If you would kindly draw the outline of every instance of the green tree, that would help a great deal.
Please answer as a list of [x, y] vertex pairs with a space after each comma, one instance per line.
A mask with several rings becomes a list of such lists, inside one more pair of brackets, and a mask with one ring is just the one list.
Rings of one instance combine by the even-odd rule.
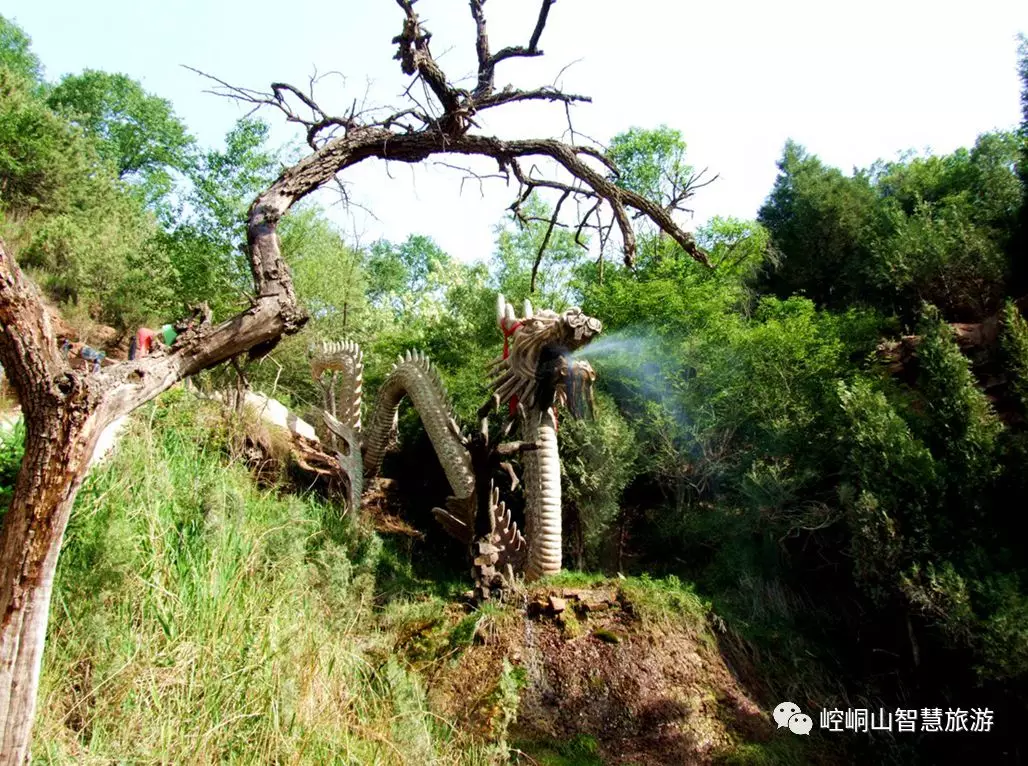
[[1019, 37], [1018, 56], [1018, 72], [1021, 83], [1020, 97], [1022, 118], [1017, 131], [1018, 149], [1017, 175], [1021, 183], [1022, 200], [1018, 215], [1018, 222], [1010, 247], [1012, 266], [1011, 284], [1013, 292], [1019, 296], [1028, 292], [1028, 38], [1022, 33]]
[[[527, 297], [538, 307], [561, 311], [574, 304], [578, 299], [576, 275], [587, 253], [575, 240], [575, 232], [556, 227], [546, 236], [553, 209], [533, 194], [522, 207], [523, 221], [513, 218], [496, 227], [496, 248], [493, 259], [493, 273], [496, 286], [514, 305], [520, 305]], [[535, 271], [535, 291], [531, 290]]]
[[39, 59], [31, 50], [31, 39], [19, 26], [12, 21], [0, 15], [0, 69], [5, 69], [17, 76], [23, 78], [34, 85], [42, 84], [43, 68]]
[[1028, 323], [1012, 301], [1008, 300], [1004, 306], [1002, 334], [1000, 338], [1005, 357], [1004, 365], [1011, 375], [1011, 386], [1023, 416], [1028, 416]]
[[77, 203], [33, 222], [31, 237], [22, 246], [19, 257], [22, 266], [38, 272], [37, 280], [52, 298], [64, 304], [64, 312], [71, 319], [76, 313], [120, 329], [127, 329], [165, 313], [174, 298], [168, 276], [170, 268], [166, 253], [160, 248], [156, 223], [137, 198], [130, 194], [113, 178], [98, 176], [83, 183], [75, 189]]
[[700, 175], [685, 160], [687, 146], [681, 132], [664, 125], [654, 129], [633, 128], [617, 135], [611, 141], [606, 154], [618, 169], [616, 180], [619, 185], [657, 202], [667, 210], [678, 207], [693, 194]]
[[378, 307], [391, 309], [397, 319], [418, 315], [424, 320], [440, 316], [445, 298], [445, 290], [458, 266], [451, 256], [443, 251], [431, 238], [423, 235], [412, 235], [398, 246], [383, 239], [372, 244], [367, 263], [369, 283], [369, 298]]
[[18, 244], [18, 257], [22, 266], [31, 270], [51, 299], [61, 303], [69, 320], [77, 314], [121, 328], [142, 320], [171, 300], [165, 276], [169, 264], [153, 239], [156, 232], [155, 222], [142, 205], [108, 169], [98, 156], [95, 143], [41, 100], [28, 81], [0, 68], [0, 172], [3, 176], [0, 206], [6, 216], [5, 235]]
[[170, 102], [146, 92], [138, 82], [123, 74], [114, 74], [93, 70], [86, 70], [81, 74], [65, 76], [48, 94], [48, 103], [97, 140], [100, 156], [113, 166], [120, 179], [139, 179], [149, 200], [155, 200], [171, 191], [173, 171], [183, 172], [190, 167], [194, 141], [174, 112]]
[[74, 128], [40, 101], [28, 80], [0, 67], [0, 203], [6, 211], [27, 214], [39, 210], [61, 209], [70, 204], [71, 191], [77, 183], [87, 178], [96, 160], [95, 149], [76, 132]]
[[342, 236], [325, 216], [322, 210], [312, 205], [293, 212], [283, 223], [281, 230], [283, 254], [292, 271], [298, 295], [311, 316], [310, 325], [322, 332], [339, 335], [351, 332], [360, 325], [367, 308], [366, 289], [362, 253], [346, 244]]
[[1014, 173], [1017, 145], [1010, 133], [982, 134], [971, 150], [960, 149], [950, 155], [920, 157], [910, 154], [895, 162], [879, 162], [848, 177], [822, 163], [791, 141], [787, 144], [776, 183], [758, 218], [769, 230], [779, 257], [776, 267], [767, 271], [760, 287], [781, 297], [799, 293], [830, 309], [860, 304], [896, 314], [909, 323], [916, 321], [916, 308], [922, 301], [937, 305], [950, 320], [977, 321], [998, 310], [1011, 271], [1008, 254], [1022, 197], [1021, 186]]
[[867, 175], [861, 172], [847, 178], [838, 170], [829, 168], [796, 143], [789, 141], [778, 164], [779, 174], [770, 195], [758, 215], [758, 220], [770, 231], [773, 243], [782, 256], [777, 268], [768, 272], [762, 288], [781, 297], [799, 293], [821, 305], [839, 307], [856, 302], [875, 302], [876, 292], [862, 269], [874, 259], [874, 246], [887, 232], [887, 221], [878, 207], [875, 192]]
[[190, 188], [185, 196], [185, 204], [164, 216], [166, 232], [162, 236], [162, 248], [168, 252], [172, 266], [173, 282], [181, 311], [190, 304], [208, 302], [217, 317], [226, 316], [245, 304], [247, 290], [252, 281], [244, 249], [246, 244], [245, 225], [247, 209], [254, 196], [277, 176], [280, 168], [279, 153], [268, 147], [269, 128], [262, 120], [243, 118], [226, 135], [224, 150], [213, 149], [203, 153], [189, 171]]
[[573, 553], [573, 560], [578, 569], [600, 571], [616, 565], [613, 527], [619, 516], [623, 491], [636, 474], [639, 449], [634, 429], [620, 413], [614, 401], [604, 393], [597, 398], [595, 420], [560, 419], [558, 435], [560, 446], [564, 514], [571, 522], [571, 532], [567, 539]]
[[924, 416], [917, 421], [922, 438], [936, 456], [946, 464], [948, 482], [953, 493], [959, 495], [966, 512], [980, 504], [984, 499], [983, 494], [995, 478], [998, 465], [997, 447], [1002, 425], [994, 409], [972, 373], [970, 362], [955, 343], [952, 330], [942, 319], [937, 309], [927, 306], [918, 328], [922, 341], [918, 348], [920, 369], [916, 392], [922, 399]]

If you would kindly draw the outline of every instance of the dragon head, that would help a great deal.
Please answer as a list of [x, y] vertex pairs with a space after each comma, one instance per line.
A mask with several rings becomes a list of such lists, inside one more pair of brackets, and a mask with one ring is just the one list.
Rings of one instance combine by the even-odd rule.
[[571, 353], [589, 343], [603, 329], [600, 320], [586, 315], [578, 306], [559, 313], [547, 310], [534, 312], [529, 301], [525, 300], [523, 317], [517, 318], [513, 308], [501, 294], [497, 302], [498, 323], [506, 338], [513, 341], [513, 346], [505, 345], [505, 355], [493, 363], [493, 392], [501, 403], [515, 397], [527, 408], [534, 407], [545, 409], [556, 403], [566, 405], [575, 418], [592, 414], [592, 385], [596, 376], [588, 362], [572, 359]]

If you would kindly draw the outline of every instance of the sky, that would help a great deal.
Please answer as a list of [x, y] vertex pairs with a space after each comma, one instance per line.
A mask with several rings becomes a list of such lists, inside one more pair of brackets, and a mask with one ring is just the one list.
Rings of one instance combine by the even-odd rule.
[[[680, 220], [689, 229], [716, 215], [753, 218], [771, 188], [785, 141], [791, 137], [827, 163], [848, 171], [909, 150], [944, 152], [971, 145], [982, 132], [1012, 128], [1020, 121], [1016, 34], [1028, 31], [1028, 4], [1021, 0], [979, 0], [973, 3], [901, 0], [830, 3], [818, 0], [683, 2], [676, 0], [557, 0], [542, 38], [543, 57], [505, 62], [497, 69], [497, 85], [531, 86], [556, 82], [568, 91], [593, 97], [572, 111], [574, 130], [602, 142], [631, 127], [651, 128], [663, 124], [683, 132], [689, 163], [720, 177], [691, 200], [694, 215]], [[353, 103], [397, 104], [409, 81], [399, 70], [390, 41], [402, 28], [402, 13], [393, 0], [295, 0], [285, 3], [262, 0], [180, 0], [174, 3], [145, 0], [4, 0], [0, 12], [26, 30], [50, 80], [88, 68], [128, 74], [168, 101], [203, 146], [218, 146], [244, 108], [206, 92], [211, 84], [184, 66], [194, 67], [237, 85], [262, 89], [275, 80], [305, 86], [317, 72], [319, 99], [343, 112]], [[447, 252], [465, 261], [487, 258], [494, 248], [495, 230], [516, 190], [499, 181], [461, 185], [462, 174], [439, 166], [387, 166], [381, 163], [356, 166], [344, 174], [354, 200], [373, 214], [335, 204], [330, 213], [350, 237], [364, 243], [383, 237], [399, 242], [412, 233], [428, 234]], [[474, 28], [466, 0], [420, 0], [416, 7], [432, 37], [432, 51], [451, 80], [469, 79], [475, 68]], [[483, 132], [506, 138], [562, 136], [568, 125], [562, 108], [525, 104], [500, 110], [483, 125]], [[485, 4], [492, 48], [528, 42], [539, 5], [528, 0], [490, 0]], [[277, 112], [266, 112], [276, 143], [299, 135]]]

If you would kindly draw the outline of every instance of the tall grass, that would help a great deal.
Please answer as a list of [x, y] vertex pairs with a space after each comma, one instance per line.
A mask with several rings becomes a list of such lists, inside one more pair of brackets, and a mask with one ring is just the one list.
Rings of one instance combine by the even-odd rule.
[[173, 392], [139, 413], [115, 456], [86, 482], [73, 512], [59, 566], [42, 676], [33, 754], [36, 763], [252, 763], [429, 764], [486, 763], [486, 754], [460, 745], [460, 738], [428, 709], [421, 679], [388, 652], [393, 640], [374, 612], [375, 573], [382, 547], [379, 538], [340, 517], [339, 509], [314, 499], [258, 490], [245, 469], [226, 460], [226, 443], [215, 413], [182, 392]]

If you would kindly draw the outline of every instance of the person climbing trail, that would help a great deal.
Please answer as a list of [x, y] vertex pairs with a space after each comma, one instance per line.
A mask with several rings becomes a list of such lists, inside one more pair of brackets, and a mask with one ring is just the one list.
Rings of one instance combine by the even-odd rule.
[[102, 361], [106, 358], [106, 353], [86, 345], [83, 345], [79, 352], [80, 357], [88, 362], [92, 362], [92, 372], [97, 374], [100, 370]]
[[140, 327], [131, 342], [128, 356], [129, 360], [133, 360], [138, 356], [140, 357], [148, 355], [152, 350], [153, 342], [156, 337], [156, 332], [146, 327]]
[[62, 356], [65, 361], [70, 361], [73, 356], [77, 356], [87, 362], [87, 367], [91, 366], [91, 371], [96, 374], [101, 370], [102, 363], [107, 357], [106, 352], [96, 349], [84, 344], [73, 343], [69, 337], [63, 337], [60, 348]]
[[130, 343], [128, 359], [133, 360], [138, 357], [146, 356], [153, 351], [154, 343], [158, 342], [170, 348], [178, 338], [178, 333], [172, 324], [164, 324], [158, 332], [145, 327], [140, 327]]

